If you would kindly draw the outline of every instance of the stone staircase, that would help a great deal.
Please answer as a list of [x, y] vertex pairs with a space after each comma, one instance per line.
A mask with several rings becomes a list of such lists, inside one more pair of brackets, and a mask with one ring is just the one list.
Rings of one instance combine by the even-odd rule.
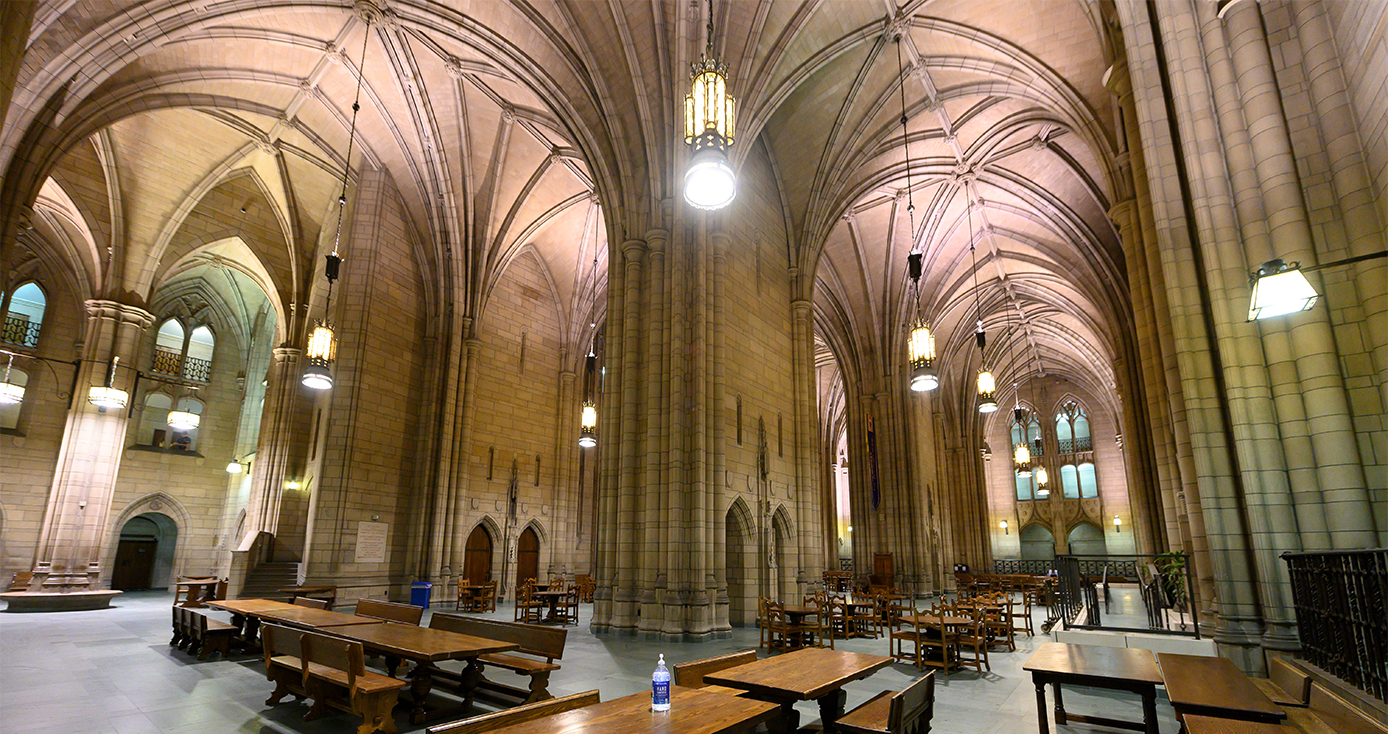
[[297, 585], [298, 562], [266, 562], [258, 565], [249, 573], [239, 595], [241, 599], [257, 598], [288, 602], [292, 601], [292, 595], [280, 592], [277, 590]]

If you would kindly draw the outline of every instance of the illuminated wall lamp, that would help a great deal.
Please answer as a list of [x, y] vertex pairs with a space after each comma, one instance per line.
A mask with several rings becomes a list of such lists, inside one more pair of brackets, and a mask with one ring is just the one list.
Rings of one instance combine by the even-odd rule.
[[1010, 534], [1008, 522], [1004, 520], [999, 522], [999, 528], [1004, 530], [1005, 534]]
[[229, 474], [235, 475], [244, 473], [246, 468], [242, 463], [235, 461], [227, 463], [226, 472]]
[[1119, 516], [1115, 514], [1113, 518], [1113, 524], [1115, 528], [1115, 532], [1121, 533], [1122, 520]]
[[1248, 321], [1265, 319], [1311, 309], [1319, 299], [1319, 295], [1307, 279], [1305, 273], [1388, 256], [1387, 250], [1304, 268], [1300, 267], [1300, 263], [1288, 263], [1279, 257], [1263, 263], [1258, 270], [1250, 274], [1251, 294]]

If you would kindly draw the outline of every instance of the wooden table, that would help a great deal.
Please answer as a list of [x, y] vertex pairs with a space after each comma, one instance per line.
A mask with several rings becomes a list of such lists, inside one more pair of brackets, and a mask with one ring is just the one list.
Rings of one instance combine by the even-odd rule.
[[487, 588], [486, 584], [466, 584], [458, 586], [461, 604], [455, 604], [455, 610], [464, 605], [466, 609], [460, 609], [463, 611], [480, 611], [477, 607], [477, 593]]
[[567, 593], [566, 591], [559, 591], [536, 591], [531, 594], [533, 598], [544, 600], [548, 606], [547, 612], [545, 618], [540, 622], [548, 624], [560, 623], [562, 621], [558, 617], [557, 607], [558, 603]]
[[889, 657], [819, 648], [807, 648], [705, 675], [704, 680], [708, 683], [749, 691], [752, 697], [781, 704], [780, 715], [767, 723], [772, 732], [792, 732], [798, 728], [799, 714], [794, 708], [795, 702], [813, 700], [818, 702], [825, 731], [833, 731], [833, 723], [842, 716], [846, 695], [842, 689], [847, 683], [864, 678], [892, 663]]
[[176, 582], [177, 589], [183, 592], [185, 597], [178, 605], [187, 608], [201, 608], [206, 606], [205, 601], [215, 595], [215, 590], [219, 581], [216, 577], [206, 578], [186, 579]]
[[259, 618], [254, 616], [254, 612], [281, 609], [292, 609], [297, 608], [292, 605], [277, 601], [262, 599], [239, 599], [237, 600], [223, 600], [208, 602], [206, 606], [230, 612], [232, 624], [238, 628], [238, 635], [242, 644], [248, 649], [259, 651], [258, 636]]
[[[1040, 734], [1048, 734], [1049, 728], [1046, 717], [1045, 684], [1052, 684], [1055, 695], [1055, 720], [1058, 725], [1065, 725], [1071, 720], [1158, 734], [1155, 702], [1156, 688], [1163, 680], [1151, 651], [1049, 642], [1041, 645], [1022, 669], [1031, 672], [1036, 690]], [[1067, 714], [1064, 709], [1061, 684], [1069, 684], [1133, 692], [1141, 696], [1143, 708], [1143, 724], [1101, 717]]]
[[1187, 715], [1184, 720], [1184, 726], [1187, 734], [1302, 734], [1302, 730], [1294, 726], [1255, 722], [1195, 715]]
[[1226, 658], [1161, 653], [1156, 657], [1166, 684], [1167, 693], [1179, 721], [1192, 714], [1275, 724], [1283, 722], [1288, 714], [1277, 706], [1252, 683], [1245, 674]]
[[[922, 627], [929, 627], [933, 625], [939, 625], [943, 627], [951, 627], [972, 626], [976, 623], [972, 618], [946, 614], [941, 615], [922, 614], [924, 615], [903, 615], [899, 621], [904, 624], [917, 625], [917, 619]], [[943, 669], [946, 674], [960, 667], [957, 660], [957, 655], [952, 655], [947, 648], [945, 654], [948, 658], [941, 661], [944, 665]], [[928, 628], [925, 634], [929, 634]]]
[[778, 709], [775, 704], [701, 689], [692, 689], [670, 685], [671, 709], [666, 712], [650, 711], [651, 695], [649, 691], [542, 718], [500, 727], [490, 734], [551, 734], [558, 731], [567, 734], [631, 734], [637, 732], [668, 732], [682, 734], [726, 734], [750, 729], [774, 717]]
[[410, 675], [413, 700], [411, 723], [418, 724], [440, 711], [426, 711], [425, 702], [431, 689], [434, 663], [443, 660], [467, 660], [468, 664], [463, 672], [460, 691], [464, 699], [464, 710], [471, 708], [474, 690], [482, 678], [481, 667], [476, 660], [478, 655], [516, 650], [517, 644], [406, 624], [372, 620], [378, 624], [333, 627], [328, 632], [333, 635], [362, 643], [366, 650], [386, 655], [388, 672], [394, 677], [400, 659], [409, 660], [415, 663]]
[[297, 628], [315, 630], [330, 628], [335, 632], [339, 628], [353, 626], [383, 624], [383, 620], [331, 611], [315, 609], [293, 605], [284, 605], [289, 608], [271, 608], [248, 612], [248, 615]]

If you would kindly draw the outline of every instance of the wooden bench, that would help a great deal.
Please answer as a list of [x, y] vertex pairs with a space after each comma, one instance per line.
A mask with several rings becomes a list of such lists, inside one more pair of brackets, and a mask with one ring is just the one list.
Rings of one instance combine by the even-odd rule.
[[[289, 694], [312, 699], [313, 703], [303, 720], [310, 721], [319, 717], [330, 707], [363, 717], [356, 734], [369, 734], [376, 731], [391, 734], [397, 730], [391, 711], [397, 702], [399, 690], [409, 683], [365, 670], [362, 643], [310, 632], [299, 632], [268, 624], [262, 631], [268, 679], [276, 682], [276, 689], [266, 703], [270, 706]], [[299, 645], [299, 656], [293, 656], [291, 643], [297, 637]], [[293, 681], [297, 669], [298, 683]]]
[[741, 695], [747, 691], [716, 685], [706, 684], [703, 679], [705, 675], [754, 662], [757, 660], [756, 649], [751, 649], [735, 653], [675, 665], [673, 669], [673, 681], [675, 685], [697, 689], [701, 688], [731, 695]]
[[422, 618], [423, 608], [411, 605], [367, 599], [359, 599], [356, 605], [354, 615], [414, 625], [418, 626]]
[[1269, 679], [1255, 678], [1251, 679], [1255, 686], [1277, 705], [1284, 707], [1294, 707], [1305, 708], [1309, 706], [1312, 682], [1310, 675], [1280, 658], [1269, 658]]
[[542, 718], [600, 703], [599, 691], [591, 690], [586, 692], [527, 704], [509, 709], [431, 727], [426, 730], [426, 734], [484, 734], [498, 728]]
[[899, 692], [885, 691], [844, 715], [835, 722], [835, 730], [852, 734], [928, 734], [933, 713], [935, 680], [933, 671]]
[[224, 657], [230, 655], [230, 645], [238, 630], [235, 626], [211, 619], [198, 611], [175, 605], [172, 609], [173, 634], [169, 645], [197, 654], [198, 660], [204, 660], [213, 652], [221, 652]]
[[295, 596], [292, 601], [293, 605], [301, 606], [307, 608], [326, 610], [330, 610], [331, 602], [327, 599], [320, 599], [311, 597]]
[[[430, 628], [517, 644], [519, 648], [516, 652], [483, 654], [476, 659], [480, 665], [498, 667], [531, 677], [528, 690], [502, 684], [483, 678], [478, 686], [503, 692], [523, 699], [524, 703], [532, 703], [552, 698], [547, 688], [551, 673], [561, 667], [553, 661], [562, 658], [567, 635], [566, 629], [436, 613], [430, 619]], [[445, 672], [443, 677], [452, 677], [450, 672]]]
[[1293, 708], [1287, 709], [1291, 722], [1310, 734], [1321, 734], [1328, 731], [1337, 734], [1388, 734], [1388, 722], [1357, 707], [1319, 682], [1313, 682], [1310, 689], [1308, 707], [1304, 709]]

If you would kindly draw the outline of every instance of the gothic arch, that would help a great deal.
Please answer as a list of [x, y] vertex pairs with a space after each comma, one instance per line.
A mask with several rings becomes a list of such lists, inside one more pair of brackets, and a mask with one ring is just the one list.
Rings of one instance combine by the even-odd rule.
[[174, 579], [183, 572], [190, 553], [191, 540], [193, 536], [193, 527], [190, 514], [180, 501], [165, 492], [157, 491], [145, 495], [129, 503], [107, 526], [106, 535], [107, 539], [101, 552], [102, 586], [109, 586], [113, 569], [113, 564], [122, 529], [129, 520], [141, 514], [150, 513], [162, 514], [170, 518], [176, 527], [178, 540], [169, 579]]

